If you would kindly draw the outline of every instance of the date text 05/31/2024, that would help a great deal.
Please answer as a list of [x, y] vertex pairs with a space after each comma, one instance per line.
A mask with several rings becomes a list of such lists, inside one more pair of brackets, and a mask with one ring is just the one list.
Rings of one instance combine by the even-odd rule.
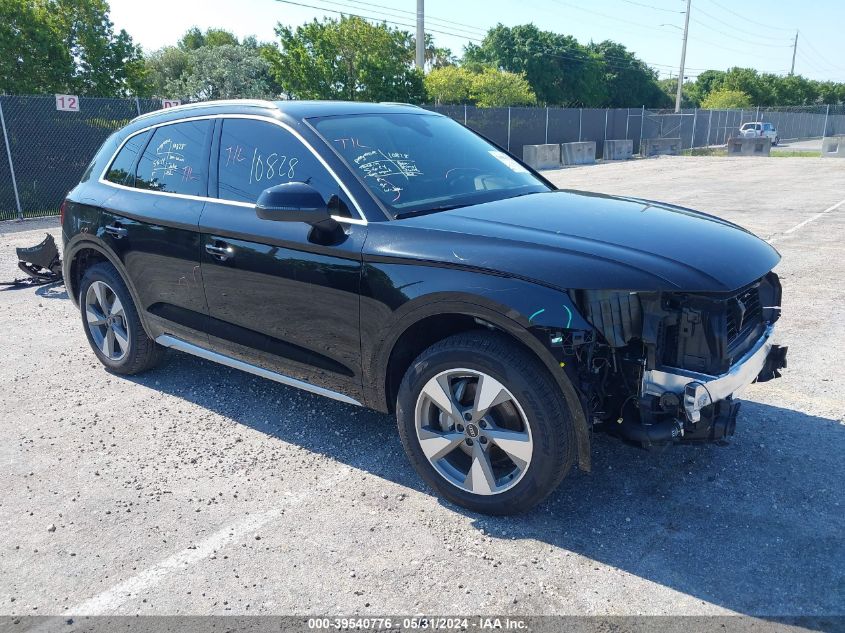
[[471, 629], [484, 630], [528, 630], [528, 623], [525, 619], [509, 617], [407, 617], [403, 618], [377, 617], [353, 617], [351, 618], [309, 618], [307, 623], [308, 629], [319, 630], [465, 630]]

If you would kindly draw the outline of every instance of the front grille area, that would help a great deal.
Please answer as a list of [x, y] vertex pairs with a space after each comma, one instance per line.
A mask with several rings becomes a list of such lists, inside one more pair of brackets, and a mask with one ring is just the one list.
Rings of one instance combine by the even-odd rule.
[[662, 345], [658, 355], [664, 366], [675, 367], [712, 375], [717, 375], [724, 372], [755, 344], [765, 329], [765, 322], [772, 319], [764, 306], [773, 305], [767, 302], [775, 299], [766, 280], [762, 279], [732, 294], [727, 295], [711, 294], [675, 294], [664, 297], [663, 308], [665, 316], [662, 321], [661, 340]]
[[726, 301], [726, 328], [727, 348], [730, 352], [737, 346], [742, 344], [751, 333], [756, 331], [763, 319], [763, 314], [759, 292], [759, 287], [755, 285]]

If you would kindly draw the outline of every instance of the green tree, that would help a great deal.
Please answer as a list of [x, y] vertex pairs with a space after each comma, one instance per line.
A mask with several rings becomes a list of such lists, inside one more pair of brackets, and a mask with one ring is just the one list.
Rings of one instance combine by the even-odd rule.
[[589, 49], [602, 60], [604, 67], [604, 81], [606, 85], [607, 100], [603, 105], [610, 107], [635, 107], [644, 105], [650, 107], [668, 107], [672, 102], [657, 82], [657, 72], [635, 56], [621, 44], [608, 40], [597, 44], [590, 44]]
[[67, 48], [59, 36], [59, 24], [45, 3], [28, 0], [0, 0], [0, 93], [27, 94], [43, 92], [64, 92], [68, 89], [73, 71], [73, 61]]
[[177, 98], [170, 91], [172, 82], [178, 82], [183, 75], [192, 73], [192, 58], [189, 52], [180, 47], [174, 46], [169, 46], [150, 53], [145, 60], [146, 67], [147, 87], [146, 96], [165, 97]]
[[360, 18], [343, 16], [338, 20], [325, 18], [321, 21], [314, 20], [294, 29], [279, 24], [276, 29], [281, 45], [279, 50], [265, 49], [264, 55], [270, 62], [274, 75], [284, 91], [294, 98], [343, 99], [362, 101], [388, 101], [421, 102], [425, 97], [422, 72], [413, 67], [414, 52], [413, 39], [409, 33], [389, 27], [385, 24], [374, 25]]
[[537, 98], [529, 83], [523, 75], [489, 68], [485, 68], [479, 73], [472, 75], [472, 81], [470, 87], [470, 97], [478, 107], [494, 107], [528, 105], [532, 105], [537, 102]]
[[488, 31], [480, 45], [469, 44], [465, 49], [464, 64], [474, 69], [488, 66], [516, 73], [523, 73], [540, 102], [552, 105], [597, 105], [607, 102], [607, 91], [603, 76], [604, 70], [599, 56], [580, 44], [573, 37], [541, 30], [532, 24], [507, 27], [500, 24]]
[[740, 91], [727, 88], [720, 88], [720, 89], [710, 92], [701, 104], [701, 107], [708, 109], [724, 109], [747, 108], [752, 106], [752, 99], [747, 93]]
[[204, 46], [189, 52], [189, 67], [179, 77], [166, 83], [167, 95], [186, 101], [199, 101], [219, 99], [246, 98], [266, 98], [274, 96], [269, 64], [256, 50], [241, 45], [223, 44], [225, 45]]
[[204, 33], [193, 27], [181, 38], [176, 46], [168, 46], [152, 53], [146, 59], [146, 75], [149, 95], [160, 97], [178, 98], [187, 101], [194, 101], [227, 98], [271, 98], [279, 95], [281, 90], [272, 75], [270, 63], [266, 58], [265, 49], [275, 47], [267, 44], [259, 45], [253, 37], [246, 38], [241, 42], [233, 35], [221, 29], [209, 29]]
[[143, 84], [144, 67], [140, 50], [124, 30], [116, 32], [108, 16], [109, 6], [104, 0], [0, 0], [0, 89], [9, 92], [71, 92], [88, 96], [121, 96], [137, 92]]
[[460, 104], [469, 102], [473, 73], [466, 68], [455, 66], [432, 69], [425, 77], [425, 88], [429, 98], [437, 104]]
[[[425, 52], [424, 54], [426, 66], [432, 69], [438, 69], [446, 67], [457, 65], [457, 58], [448, 47], [437, 47], [434, 43], [432, 35], [426, 32], [425, 37]], [[415, 47], [415, 37], [413, 46]]]
[[203, 33], [198, 27], [191, 27], [180, 39], [178, 43], [178, 47], [184, 50], [196, 50], [205, 46], [239, 45], [240, 43], [237, 37], [230, 32], [223, 29], [209, 28]]

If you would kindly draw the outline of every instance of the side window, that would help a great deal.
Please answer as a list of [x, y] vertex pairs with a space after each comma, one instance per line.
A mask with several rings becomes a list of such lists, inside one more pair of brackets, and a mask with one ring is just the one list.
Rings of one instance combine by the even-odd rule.
[[146, 131], [132, 137], [126, 142], [117, 155], [108, 170], [105, 178], [110, 182], [132, 186], [134, 183], [134, 174], [133, 169], [138, 155], [143, 149], [149, 137], [150, 132]]
[[[218, 176], [219, 198], [228, 200], [255, 203], [263, 190], [276, 185], [291, 182], [304, 182], [316, 188], [327, 202], [335, 195], [344, 198], [336, 181], [310, 150], [288, 131], [272, 123], [246, 119], [227, 119], [223, 122], [218, 161]], [[340, 214], [349, 215], [346, 203], [342, 203]]]
[[207, 165], [205, 149], [208, 135], [212, 127], [212, 120], [199, 120], [165, 125], [155, 129], [138, 163], [136, 174], [135, 187], [157, 191], [202, 196], [206, 195], [207, 185]]

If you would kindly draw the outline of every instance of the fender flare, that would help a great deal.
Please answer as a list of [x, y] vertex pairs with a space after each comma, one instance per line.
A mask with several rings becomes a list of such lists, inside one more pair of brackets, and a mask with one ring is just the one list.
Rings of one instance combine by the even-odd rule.
[[375, 378], [370, 382], [372, 403], [380, 403], [379, 409], [385, 409], [387, 398], [385, 385], [389, 360], [397, 342], [409, 328], [426, 318], [439, 315], [458, 314], [480, 319], [505, 332], [530, 350], [548, 370], [563, 394], [575, 427], [579, 468], [585, 471], [591, 471], [591, 435], [581, 399], [571, 382], [561, 371], [557, 360], [545, 345], [519, 322], [495, 309], [465, 300], [455, 299], [442, 299], [421, 304], [403, 314], [393, 325], [390, 336], [383, 340], [377, 352], [370, 358], [369, 375]]
[[78, 288], [73, 287], [74, 280], [71, 274], [73, 264], [80, 252], [84, 250], [93, 250], [104, 256], [114, 267], [124, 282], [129, 291], [144, 330], [150, 336], [150, 329], [146, 320], [146, 315], [144, 310], [140, 308], [141, 305], [137, 291], [121, 261], [108, 247], [104, 242], [89, 234], [78, 234], [69, 240], [64, 249], [63, 256], [63, 275], [68, 294], [74, 306], [79, 307], [79, 298], [77, 294]]

